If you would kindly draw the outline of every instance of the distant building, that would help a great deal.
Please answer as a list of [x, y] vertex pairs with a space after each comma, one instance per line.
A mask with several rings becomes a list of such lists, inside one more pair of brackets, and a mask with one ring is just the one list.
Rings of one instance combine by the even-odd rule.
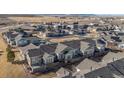
[[73, 29], [78, 30], [79, 26], [78, 22], [74, 22], [73, 25]]

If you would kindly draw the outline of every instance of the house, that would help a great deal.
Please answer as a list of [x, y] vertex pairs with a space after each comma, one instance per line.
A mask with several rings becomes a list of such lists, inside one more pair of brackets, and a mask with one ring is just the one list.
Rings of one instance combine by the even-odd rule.
[[[76, 62], [80, 60], [85, 57], [89, 57], [94, 55], [94, 53], [96, 45], [92, 40], [88, 42], [85, 40], [86, 41], [78, 40], [73, 40], [75, 41], [71, 41], [59, 43], [49, 44], [41, 45], [37, 48], [35, 48], [35, 45], [33, 49], [29, 49], [26, 53], [27, 56], [26, 56], [28, 63], [29, 64], [31, 68], [35, 66], [41, 66], [41, 65], [45, 67], [47, 67], [47, 65], [51, 64], [55, 64], [59, 62], [59, 63], [63, 62], [61, 63], [69, 63]], [[94, 43], [91, 43], [92, 42]]]
[[[63, 62], [65, 58], [65, 54], [71, 49], [69, 47], [61, 43], [58, 43], [58, 44], [55, 51], [56, 55], [57, 55], [58, 61], [62, 62], [62, 60]], [[66, 57], [67, 59], [67, 56]]]
[[25, 37], [18, 35], [19, 36], [15, 37], [16, 46], [23, 47], [31, 43], [37, 46], [39, 46], [41, 44], [45, 44], [46, 42], [37, 37]]
[[80, 57], [82, 54], [81, 50], [80, 52], [81, 40], [76, 40], [72, 41], [69, 41], [61, 43], [65, 45], [68, 47], [68, 51], [69, 52], [65, 53], [65, 59], [72, 59], [76, 57]]
[[57, 60], [55, 52], [57, 45], [58, 44], [49, 44], [47, 45], [41, 45], [40, 47], [40, 51], [41, 49], [44, 53], [43, 57], [44, 63], [45, 64], [52, 63], [56, 61]]
[[113, 52], [109, 52], [102, 58], [101, 62], [102, 60], [102, 64], [107, 65], [107, 64], [112, 62], [123, 58], [124, 54], [123, 52], [116, 52], [118, 53]]
[[94, 40], [88, 39], [86, 39], [82, 40], [75, 40], [62, 43], [69, 47], [73, 49], [71, 51], [73, 55], [73, 57], [86, 56], [88, 57], [93, 55], [95, 50], [96, 44]]
[[27, 51], [29, 52], [26, 52], [26, 57], [29, 67], [30, 67], [32, 72], [39, 71], [42, 69], [43, 71], [45, 69], [45, 65], [43, 63], [43, 59], [42, 58], [44, 54], [44, 52], [38, 48], [34, 48], [36, 49], [31, 49]]
[[40, 69], [40, 67], [39, 68], [39, 72], [41, 70], [42, 68], [42, 70], [46, 69], [46, 65], [50, 64], [55, 62], [57, 58], [56, 59], [55, 50], [57, 46], [57, 44], [50, 44], [48, 45], [41, 45], [40, 47], [32, 49], [29, 49], [26, 53], [26, 58], [30, 67], [31, 67], [32, 71], [37, 71], [33, 68], [35, 68], [35, 66], [40, 66], [41, 66], [41, 69]]
[[4, 34], [3, 32], [3, 37], [8, 44], [9, 45], [13, 47], [22, 46], [28, 45], [29, 44], [28, 39], [24, 37], [24, 34], [17, 32], [5, 32]]
[[74, 29], [78, 30], [79, 26], [78, 22], [74, 22], [73, 25], [73, 29]]
[[62, 78], [69, 77], [70, 73], [68, 70], [62, 67], [55, 73], [57, 74], [57, 78]]
[[19, 49], [21, 56], [22, 60], [25, 60], [26, 58], [26, 53], [29, 49], [33, 49], [38, 48], [38, 47], [31, 43], [28, 45], [23, 47], [19, 47]]
[[4, 34], [3, 32], [3, 37], [9, 45], [14, 46], [12, 45], [16, 45], [15, 39], [16, 37], [20, 37], [18, 33], [14, 32], [5, 32]]
[[84, 76], [83, 75], [85, 74], [95, 70], [101, 67], [100, 63], [97, 62], [87, 58], [83, 60], [75, 67], [79, 70], [80, 75]]
[[101, 68], [95, 70], [85, 74], [84, 76], [87, 78], [100, 78], [98, 77], [103, 78], [117, 78], [124, 77], [124, 60], [122, 57], [122, 59], [115, 61], [111, 63], [108, 63], [107, 66], [105, 66]]
[[81, 41], [80, 50], [83, 54], [84, 57], [88, 57], [93, 56], [95, 51], [96, 43], [94, 40], [88, 39], [83, 39], [85, 40]]
[[107, 53], [108, 51], [109, 53], [109, 49], [107, 47], [107, 42], [106, 42], [101, 38], [97, 39], [96, 38], [95, 43], [96, 43], [94, 55], [94, 56], [98, 57], [96, 56], [101, 56]]
[[30, 65], [31, 68], [37, 64], [38, 65], [42, 65], [43, 66], [44, 64], [44, 67], [49, 64], [57, 62], [60, 60], [62, 61], [63, 60], [64, 62], [65, 55], [64, 57], [63, 53], [67, 48], [68, 47], [60, 44], [49, 44], [47, 45], [41, 45], [39, 48], [31, 49], [28, 50], [26, 55], [28, 56], [26, 57], [29, 65]]
[[103, 39], [107, 42], [107, 46], [112, 49], [123, 50], [124, 48], [124, 38], [123, 33], [119, 33], [121, 32], [118, 33], [113, 35], [104, 36]]
[[111, 36], [107, 35], [108, 36], [104, 36], [102, 37], [104, 41], [109, 42], [114, 42], [111, 38]]
[[20, 26], [21, 29], [29, 31], [35, 31], [37, 29], [35, 27], [28, 25], [24, 25]]
[[69, 24], [67, 25], [67, 29], [72, 30], [73, 29], [73, 25]]
[[16, 41], [15, 39], [16, 45], [18, 47], [23, 47], [28, 45], [29, 44], [30, 44], [29, 40], [25, 38], [21, 37], [17, 37]]
[[109, 68], [107, 67], [102, 67], [104, 68], [100, 68], [85, 74], [84, 77], [89, 78], [114, 78], [114, 77]]
[[123, 58], [118, 60], [108, 64], [107, 66], [112, 66], [115, 70], [119, 72], [119, 74], [117, 72], [116, 75], [119, 75], [120, 76], [120, 75], [124, 77], [124, 58]]
[[119, 36], [119, 38], [117, 42], [117, 47], [119, 50], [123, 50], [124, 48], [124, 36]]

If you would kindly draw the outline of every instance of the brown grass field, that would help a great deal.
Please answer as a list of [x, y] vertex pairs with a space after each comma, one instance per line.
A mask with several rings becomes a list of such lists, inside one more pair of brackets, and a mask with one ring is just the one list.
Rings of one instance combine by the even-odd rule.
[[26, 77], [25, 73], [23, 69], [22, 65], [14, 65], [8, 62], [7, 61], [7, 56], [6, 49], [7, 45], [6, 44], [3, 40], [1, 34], [0, 35], [0, 48], [3, 52], [1, 56], [0, 57], [0, 77], [7, 77], [7, 78], [11, 77], [9, 78], [14, 77]]
[[8, 19], [18, 22], [30, 22], [34, 23], [47, 22], [65, 22], [70, 23], [77, 22], [77, 21], [82, 24], [88, 24], [92, 22], [96, 22], [98, 20], [90, 19], [90, 20], [86, 18], [87, 19], [81, 18], [82, 19], [74, 17], [73, 18], [67, 17], [66, 17], [63, 19], [58, 17], [44, 16], [40, 16], [42, 17], [36, 16], [38, 17], [34, 16], [36, 17], [8, 17]]

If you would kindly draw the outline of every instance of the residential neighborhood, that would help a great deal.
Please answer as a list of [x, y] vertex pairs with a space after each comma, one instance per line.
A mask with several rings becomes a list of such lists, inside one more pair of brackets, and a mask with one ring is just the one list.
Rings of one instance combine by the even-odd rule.
[[[90, 15], [86, 16], [80, 15], [68, 15], [70, 16], [65, 15], [59, 16], [41, 15], [25, 17], [25, 15], [19, 17], [13, 16], [10, 17], [8, 16], [4, 18], [1, 17], [2, 21], [4, 19], [9, 20], [4, 24], [0, 24], [0, 69], [4, 72], [0, 73], [0, 77], [24, 77], [29, 78], [34, 77], [45, 78], [43, 77], [50, 78], [118, 78], [124, 77], [124, 70], [123, 66], [124, 62], [124, 21], [122, 20], [124, 17], [112, 16], [106, 16]], [[42, 18], [45, 17], [49, 19], [47, 21]], [[31, 18], [33, 20], [27, 20]], [[38, 19], [39, 17], [39, 21], [35, 21]]]

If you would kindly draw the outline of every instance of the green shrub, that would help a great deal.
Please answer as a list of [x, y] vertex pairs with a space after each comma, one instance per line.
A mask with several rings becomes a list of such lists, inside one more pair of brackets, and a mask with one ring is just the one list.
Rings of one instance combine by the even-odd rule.
[[11, 49], [11, 47], [7, 47], [6, 52], [7, 50], [7, 58], [8, 62], [13, 62], [15, 58], [15, 54], [14, 53]]

